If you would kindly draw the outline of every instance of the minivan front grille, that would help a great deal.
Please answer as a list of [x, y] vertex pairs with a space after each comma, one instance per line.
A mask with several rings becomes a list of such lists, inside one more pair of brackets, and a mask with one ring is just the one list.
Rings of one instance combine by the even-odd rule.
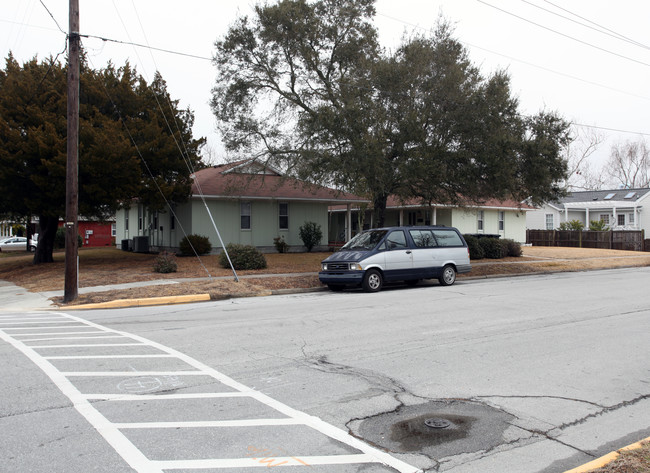
[[349, 263], [328, 263], [327, 266], [327, 270], [330, 271], [347, 271], [349, 268]]

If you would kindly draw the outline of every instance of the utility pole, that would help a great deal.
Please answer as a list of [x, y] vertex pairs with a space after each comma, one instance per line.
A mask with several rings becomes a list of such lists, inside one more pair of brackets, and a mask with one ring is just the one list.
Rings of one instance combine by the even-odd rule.
[[79, 26], [79, 0], [69, 0], [69, 32], [68, 36], [69, 48], [67, 83], [67, 155], [66, 188], [65, 246], [65, 284], [63, 302], [73, 302], [78, 296], [78, 150], [79, 104], [80, 45]]

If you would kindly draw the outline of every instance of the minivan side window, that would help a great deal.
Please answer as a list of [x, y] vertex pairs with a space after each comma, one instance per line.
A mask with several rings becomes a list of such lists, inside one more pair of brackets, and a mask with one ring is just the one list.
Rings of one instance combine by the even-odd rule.
[[389, 234], [386, 240], [387, 249], [391, 250], [396, 249], [406, 248], [407, 247], [405, 235], [402, 230], [397, 230]]
[[438, 246], [445, 247], [453, 247], [464, 246], [459, 234], [452, 230], [433, 230], [433, 233], [436, 239]]
[[408, 230], [414, 242], [416, 247], [423, 248], [431, 248], [437, 246], [435, 238], [430, 230]]

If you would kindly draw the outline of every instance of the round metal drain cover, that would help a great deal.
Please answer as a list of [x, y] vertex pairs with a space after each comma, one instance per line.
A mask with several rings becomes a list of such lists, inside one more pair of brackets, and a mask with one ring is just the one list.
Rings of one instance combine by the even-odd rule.
[[431, 428], [438, 429], [443, 429], [449, 427], [451, 424], [451, 422], [445, 419], [439, 418], [429, 418], [424, 421], [425, 425], [426, 425]]

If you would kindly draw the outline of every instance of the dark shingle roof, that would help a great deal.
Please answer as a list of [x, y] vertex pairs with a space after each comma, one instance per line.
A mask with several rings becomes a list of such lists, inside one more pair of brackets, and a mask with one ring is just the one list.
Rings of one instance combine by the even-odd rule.
[[572, 192], [558, 202], [555, 202], [550, 205], [562, 207], [566, 204], [572, 203], [595, 202], [600, 202], [607, 203], [608, 201], [625, 202], [633, 203], [639, 200], [650, 192], [650, 188], [636, 188], [634, 189], [618, 189], [608, 190]]

